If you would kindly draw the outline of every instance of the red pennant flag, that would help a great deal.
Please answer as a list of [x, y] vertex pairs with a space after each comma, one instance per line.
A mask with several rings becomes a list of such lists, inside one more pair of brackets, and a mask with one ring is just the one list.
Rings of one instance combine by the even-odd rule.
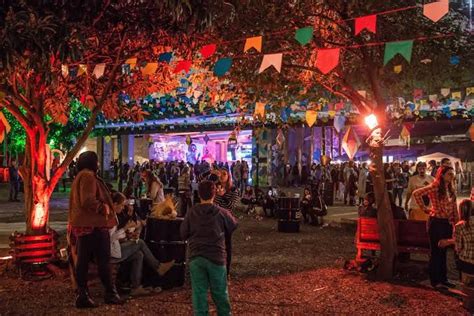
[[369, 31], [373, 33], [376, 33], [376, 21], [377, 15], [370, 15], [368, 16], [361, 17], [355, 19], [355, 35], [358, 35], [362, 30], [367, 29], [367, 31]]
[[331, 49], [319, 49], [317, 53], [316, 63], [316, 67], [324, 74], [328, 73], [332, 70], [339, 64], [340, 48], [335, 48]]
[[414, 89], [413, 95], [414, 99], [419, 99], [423, 97], [423, 90], [421, 89], [416, 88], [418, 89]]
[[191, 67], [192, 63], [192, 62], [187, 60], [183, 60], [178, 62], [175, 69], [174, 68], [174, 73], [178, 73], [182, 71], [183, 70], [186, 72], [184, 73], [188, 73]]
[[206, 45], [201, 48], [200, 52], [203, 58], [207, 58], [211, 56], [215, 53], [216, 49], [216, 44], [208, 44], [210, 45]]

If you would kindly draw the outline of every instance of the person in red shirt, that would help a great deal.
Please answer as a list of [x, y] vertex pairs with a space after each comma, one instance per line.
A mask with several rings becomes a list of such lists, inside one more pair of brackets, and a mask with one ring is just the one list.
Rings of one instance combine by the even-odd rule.
[[[450, 283], [447, 278], [446, 249], [438, 246], [439, 240], [452, 238], [453, 229], [453, 225], [457, 223], [459, 219], [459, 215], [457, 211], [456, 198], [454, 186], [455, 172], [453, 167], [441, 166], [437, 172], [435, 181], [429, 185], [414, 191], [413, 195], [419, 207], [430, 215], [428, 222], [428, 232], [430, 239], [430, 243], [431, 255], [429, 265], [429, 272], [431, 284], [434, 288], [447, 287], [454, 287], [454, 284]], [[423, 196], [429, 197], [431, 204], [430, 208], [424, 205]]]

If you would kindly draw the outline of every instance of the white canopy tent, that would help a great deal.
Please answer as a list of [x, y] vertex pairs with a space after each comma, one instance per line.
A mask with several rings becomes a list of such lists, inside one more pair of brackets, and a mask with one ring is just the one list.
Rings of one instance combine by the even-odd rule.
[[449, 158], [452, 163], [453, 167], [455, 166], [456, 162], [458, 162], [462, 172], [462, 163], [461, 159], [452, 156], [444, 153], [438, 152], [418, 157], [416, 161], [426, 162], [426, 163], [432, 160], [436, 160], [434, 161], [439, 162], [444, 158]]

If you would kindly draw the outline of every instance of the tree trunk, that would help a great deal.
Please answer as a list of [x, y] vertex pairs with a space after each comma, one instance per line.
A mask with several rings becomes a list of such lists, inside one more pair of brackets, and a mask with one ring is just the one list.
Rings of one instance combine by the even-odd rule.
[[393, 276], [396, 253], [397, 253], [396, 238], [392, 211], [388, 195], [386, 188], [382, 158], [383, 156], [383, 146], [381, 145], [377, 147], [370, 146], [370, 158], [373, 163], [371, 170], [375, 198], [377, 210], [377, 217], [381, 248], [380, 263], [377, 272], [377, 278], [381, 280], [390, 280]]

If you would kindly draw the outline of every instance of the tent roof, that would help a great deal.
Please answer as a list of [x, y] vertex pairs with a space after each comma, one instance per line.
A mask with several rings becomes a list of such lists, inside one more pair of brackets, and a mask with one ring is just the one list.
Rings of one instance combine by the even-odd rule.
[[427, 160], [436, 160], [436, 161], [440, 160], [444, 158], [448, 158], [453, 161], [460, 160], [460, 159], [444, 153], [438, 152], [434, 152], [436, 153], [429, 154], [422, 156], [418, 157], [418, 160], [424, 161]]

